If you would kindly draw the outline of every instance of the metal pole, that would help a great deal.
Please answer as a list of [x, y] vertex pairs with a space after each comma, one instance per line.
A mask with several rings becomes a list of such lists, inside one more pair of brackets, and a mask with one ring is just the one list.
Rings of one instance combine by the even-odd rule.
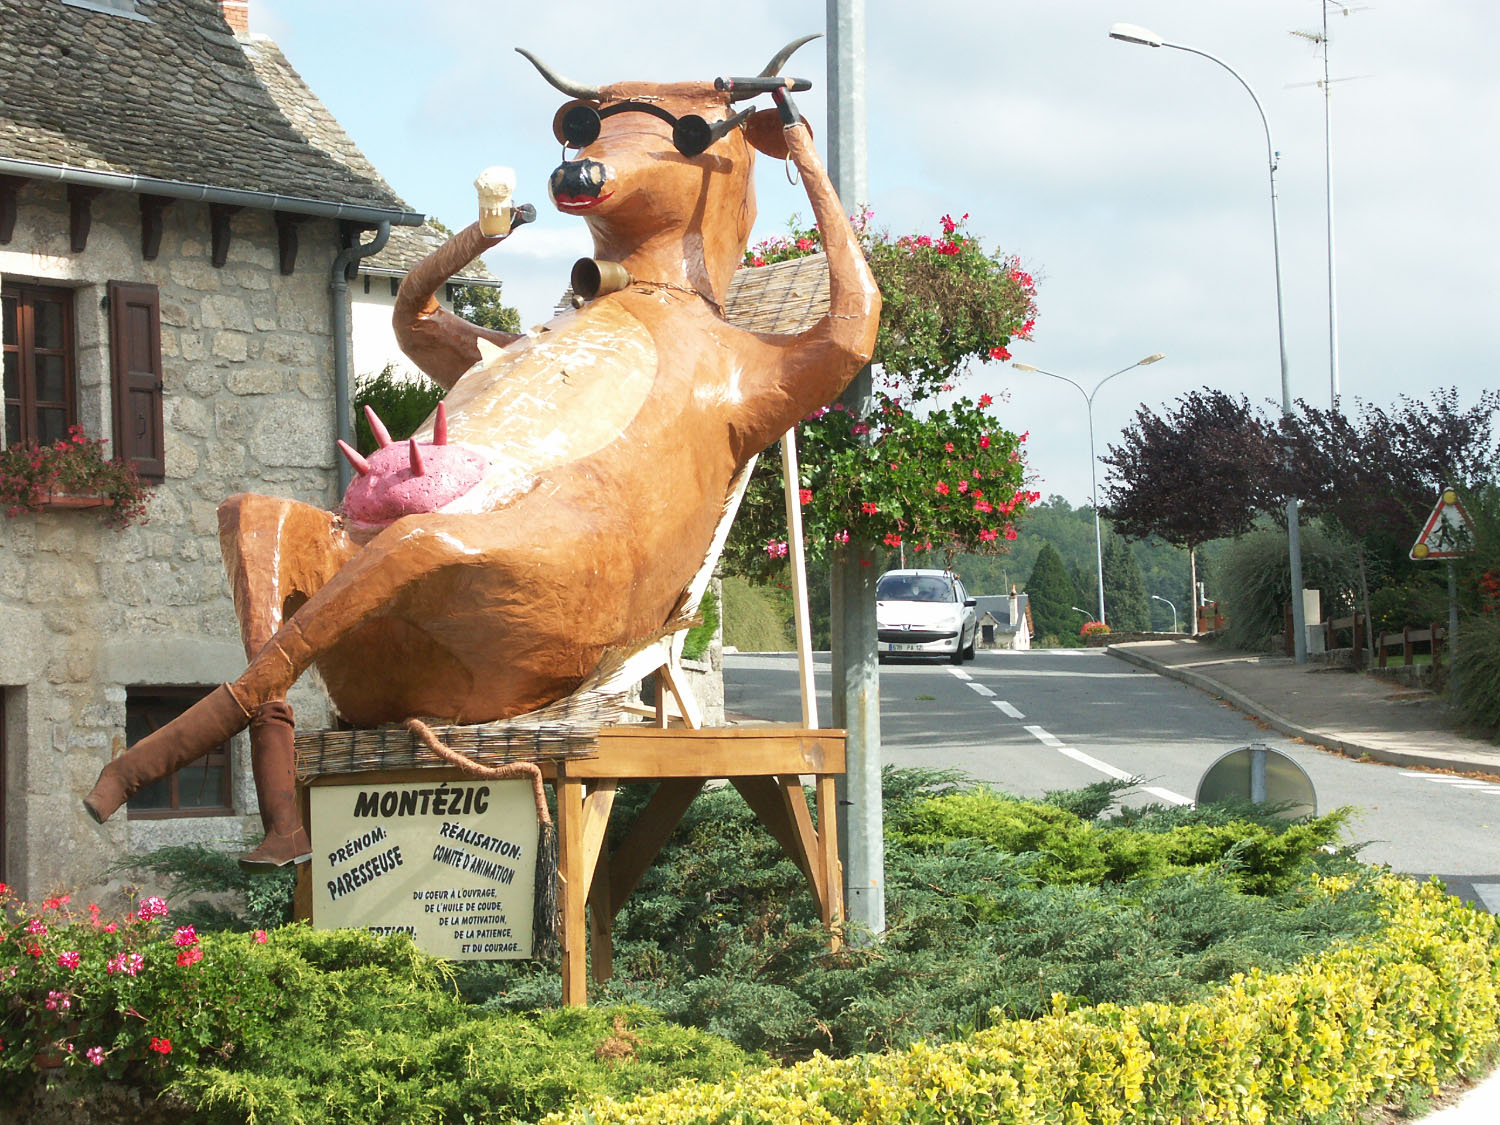
[[1455, 564], [1450, 560], [1447, 565], [1449, 606], [1448, 653], [1450, 669], [1449, 678], [1449, 691], [1453, 702], [1458, 703], [1460, 691], [1458, 672], [1459, 628], [1457, 586]]
[[[1276, 174], [1279, 155], [1274, 148], [1267, 118], [1257, 96], [1242, 76], [1224, 61], [1213, 55], [1195, 48], [1164, 41], [1159, 45], [1202, 56], [1217, 64], [1230, 73], [1249, 94], [1261, 119], [1266, 139], [1269, 171], [1279, 350], [1283, 417], [1291, 417], [1292, 409], [1284, 325], [1284, 306], [1279, 241], [1279, 220], [1277, 203]], [[1287, 518], [1293, 629], [1294, 661], [1299, 664], [1307, 663], [1307, 645], [1300, 537], [1298, 501], [1295, 497], [1287, 500]]]
[[[852, 541], [835, 557], [831, 572], [831, 628], [834, 724], [847, 730], [846, 772], [838, 784], [838, 832], [844, 846], [844, 892], [847, 919], [856, 926], [854, 933], [883, 934], [885, 927], [882, 772], [875, 593], [874, 544]], [[865, 36], [865, 0], [826, 0], [830, 177], [844, 207], [850, 210], [868, 201], [864, 54]], [[840, 401], [861, 416], [868, 410], [872, 391], [871, 369], [867, 366], [847, 388]]]
[[1093, 395], [1086, 395], [1090, 442], [1091, 488], [1091, 503], [1093, 507], [1096, 543], [1097, 591], [1098, 601], [1098, 621], [1106, 625], [1104, 588], [1102, 564], [1102, 538], [1097, 489], [1097, 463], [1095, 451], [1095, 433], [1092, 409]]
[[1322, 42], [1324, 58], [1325, 132], [1325, 194], [1328, 268], [1330, 381], [1331, 409], [1339, 409], [1340, 385], [1338, 354], [1338, 337], [1336, 307], [1336, 284], [1331, 142], [1331, 88], [1329, 72], [1328, 4], [1325, 0], [1322, 15]]

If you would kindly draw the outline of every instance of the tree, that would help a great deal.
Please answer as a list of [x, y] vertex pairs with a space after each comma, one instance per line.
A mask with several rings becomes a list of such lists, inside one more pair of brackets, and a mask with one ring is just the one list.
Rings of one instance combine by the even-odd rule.
[[1112, 534], [1104, 540], [1103, 555], [1104, 592], [1108, 624], [1113, 632], [1135, 632], [1148, 631], [1150, 627], [1150, 615], [1140, 568], [1130, 547], [1120, 536]]
[[[1372, 614], [1371, 586], [1382, 580], [1396, 579], [1395, 585], [1421, 585], [1432, 571], [1410, 561], [1407, 553], [1440, 490], [1450, 485], [1466, 491], [1493, 479], [1500, 456], [1493, 435], [1493, 419], [1500, 406], [1500, 392], [1485, 391], [1475, 406], [1463, 410], [1455, 388], [1436, 390], [1425, 401], [1402, 396], [1392, 411], [1362, 401], [1355, 416], [1298, 402], [1298, 412], [1281, 422], [1288, 457], [1283, 490], [1302, 499], [1305, 510], [1354, 544], [1361, 606], [1368, 619]], [[1416, 581], [1402, 583], [1403, 574]]]
[[[1034, 282], [1014, 258], [989, 254], [963, 230], [963, 221], [943, 216], [941, 236], [892, 236], [868, 228], [868, 214], [856, 218], [856, 228], [885, 302], [873, 361], [879, 365], [878, 387], [867, 410], [859, 413], [840, 403], [816, 411], [797, 426], [800, 478], [798, 486], [809, 561], [820, 564], [851, 541], [905, 549], [909, 565], [949, 565], [959, 550], [995, 555], [1016, 537], [1015, 521], [1038, 496], [1025, 488], [1022, 436], [1005, 430], [991, 413], [992, 397], [953, 397], [952, 392], [970, 362], [983, 358], [1008, 359], [1012, 337], [1028, 337], [1035, 317]], [[773, 580], [784, 567], [787, 553], [781, 458], [766, 455], [752, 478], [724, 555], [729, 569], [761, 581]], [[772, 238], [747, 251], [746, 265], [753, 268], [818, 251], [818, 230], [793, 226], [790, 235]]]
[[1028, 596], [1035, 636], [1042, 640], [1054, 636], [1061, 645], [1069, 646], [1078, 644], [1079, 631], [1085, 619], [1073, 610], [1075, 592], [1074, 586], [1061, 557], [1051, 544], [1047, 543], [1041, 548], [1030, 576], [1025, 583], [1025, 591]]
[[1161, 416], [1142, 405], [1133, 424], [1125, 429], [1120, 446], [1111, 445], [1101, 460], [1109, 468], [1102, 511], [1117, 532], [1133, 540], [1155, 535], [1189, 552], [1190, 581], [1196, 589], [1195, 550], [1209, 540], [1240, 535], [1252, 528], [1257, 514], [1273, 507], [1277, 487], [1284, 479], [1275, 431], [1243, 396], [1236, 397], [1208, 388], [1179, 397], [1176, 410]]

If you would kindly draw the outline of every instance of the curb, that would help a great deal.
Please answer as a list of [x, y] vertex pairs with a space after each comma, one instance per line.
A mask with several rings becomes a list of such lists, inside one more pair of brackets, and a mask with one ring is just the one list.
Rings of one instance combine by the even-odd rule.
[[1106, 646], [1105, 651], [1112, 656], [1156, 674], [1177, 680], [1223, 700], [1287, 736], [1336, 750], [1345, 755], [1398, 766], [1443, 769], [1461, 773], [1496, 771], [1487, 763], [1449, 757], [1439, 753], [1416, 753], [1371, 746], [1350, 741], [1294, 722], [1207, 675], [1162, 664], [1140, 654]]

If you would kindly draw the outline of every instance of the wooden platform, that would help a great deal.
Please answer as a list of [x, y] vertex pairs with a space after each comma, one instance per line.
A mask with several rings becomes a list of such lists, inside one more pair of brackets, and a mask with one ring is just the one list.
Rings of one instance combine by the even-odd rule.
[[[705, 783], [720, 778], [732, 783], [806, 877], [833, 944], [843, 915], [842, 874], [837, 845], [834, 783], [845, 767], [845, 731], [773, 725], [693, 730], [642, 725], [609, 727], [599, 731], [597, 755], [542, 762], [543, 776], [554, 786], [557, 806], [558, 869], [564, 1003], [586, 1004], [590, 951], [595, 981], [604, 982], [611, 977], [613, 919], [652, 863]], [[604, 845], [618, 785], [629, 782], [657, 783], [657, 792], [611, 853]], [[465, 777], [449, 766], [320, 775], [306, 780], [305, 786]], [[803, 777], [810, 777], [815, 793], [816, 825], [803, 790]], [[306, 895], [299, 894], [299, 917], [310, 916], [310, 884]], [[307, 881], [305, 864], [298, 887]]]

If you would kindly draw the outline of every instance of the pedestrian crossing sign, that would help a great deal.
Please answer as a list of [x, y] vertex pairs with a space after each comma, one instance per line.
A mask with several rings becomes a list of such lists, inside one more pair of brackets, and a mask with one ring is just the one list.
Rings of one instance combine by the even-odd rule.
[[1439, 497], [1420, 535], [1411, 549], [1409, 557], [1414, 560], [1452, 559], [1475, 552], [1475, 537], [1472, 521], [1452, 488], [1445, 488]]

